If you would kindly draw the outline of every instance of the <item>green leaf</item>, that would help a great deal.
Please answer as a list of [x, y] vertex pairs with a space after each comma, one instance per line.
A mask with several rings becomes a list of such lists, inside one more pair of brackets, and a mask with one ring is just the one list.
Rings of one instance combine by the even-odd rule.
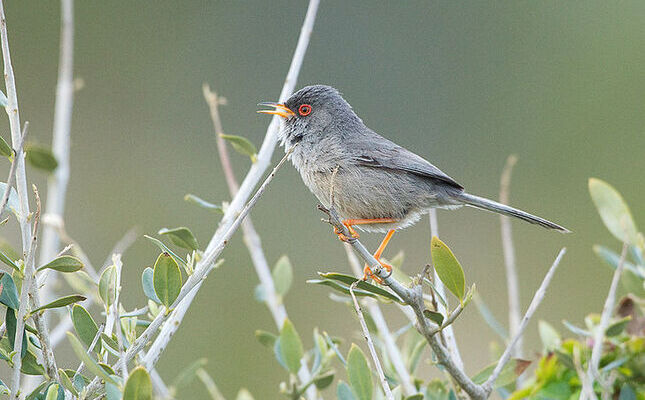
[[67, 332], [68, 339], [72, 347], [74, 352], [80, 360], [84, 363], [86, 368], [92, 373], [107, 382], [117, 385], [113, 378], [110, 377], [87, 352], [83, 345], [81, 343], [71, 332]]
[[1, 91], [0, 92], [0, 106], [7, 107], [8, 105], [8, 100], [5, 94]]
[[[604, 246], [598, 245], [594, 245], [592, 249], [596, 255], [608, 264], [612, 269], [616, 269], [620, 261], [620, 256], [619, 254]], [[625, 270], [629, 271], [636, 275], [642, 279], [645, 279], [645, 274], [639, 271], [638, 267], [633, 264], [626, 259], [623, 264]]]
[[116, 297], [116, 280], [117, 276], [116, 271], [116, 266], [110, 264], [103, 272], [100, 277], [99, 284], [99, 296], [102, 300], [106, 307], [110, 307], [114, 301]]
[[294, 326], [289, 319], [286, 319], [281, 330], [279, 338], [276, 344], [279, 349], [279, 354], [287, 369], [294, 374], [297, 373], [300, 367], [300, 360], [302, 359], [304, 351], [301, 340]]
[[32, 143], [25, 145], [26, 161], [34, 167], [41, 170], [45, 171], [49, 173], [53, 172], [57, 167], [58, 163], [50, 148]]
[[19, 268], [14, 261], [9, 258], [5, 253], [0, 250], [0, 261], [1, 261], [12, 268], [16, 271], [20, 272], [20, 270]]
[[621, 241], [635, 245], [638, 243], [638, 231], [634, 222], [629, 208], [618, 191], [606, 182], [596, 178], [589, 178], [589, 190], [593, 201], [606, 227], [615, 237]]
[[441, 327], [442, 323], [443, 323], [444, 317], [441, 313], [437, 312], [426, 309], [423, 312], [424, 316], [432, 321]]
[[193, 194], [186, 194], [183, 199], [188, 202], [196, 205], [202, 208], [221, 214], [225, 213], [224, 212], [222, 207], [216, 204], [211, 203]]
[[36, 355], [29, 349], [23, 357], [21, 370], [24, 374], [36, 376], [41, 376], [45, 375], [45, 369], [40, 363], [39, 365]]
[[[16, 331], [17, 325], [17, 320], [16, 316], [17, 312], [18, 311], [11, 308], [7, 308], [5, 314], [5, 320], [7, 333], [7, 337], [9, 342], [9, 347], [12, 351], [16, 348], [14, 346], [15, 342]], [[24, 358], [26, 356], [28, 348], [27, 333], [23, 330], [22, 342], [21, 353], [21, 358]]]
[[45, 269], [50, 269], [66, 273], [76, 272], [84, 267], [83, 263], [76, 257], [69, 255], [63, 255], [53, 260], [47, 264], [38, 268], [37, 271], [41, 271]]
[[255, 335], [259, 342], [263, 345], [267, 347], [272, 348], [275, 346], [275, 343], [278, 338], [277, 336], [269, 332], [262, 330], [255, 330]]
[[153, 275], [153, 269], [149, 267], [146, 267], [143, 272], [142, 277], [142, 284], [145, 295], [151, 300], [161, 305], [161, 301], [156, 294], [154, 290]]
[[618, 400], [637, 400], [636, 392], [634, 390], [629, 384], [625, 383], [624, 383], [620, 391], [620, 394]]
[[608, 326], [604, 334], [608, 337], [612, 337], [620, 335], [631, 320], [631, 316], [627, 316], [615, 322]]
[[4, 156], [10, 158], [13, 156], [13, 150], [10, 145], [6, 142], [4, 138], [0, 136], [0, 156]]
[[[516, 378], [523, 373], [526, 369], [530, 365], [531, 361], [520, 359], [511, 359], [503, 368], [495, 383], [494, 387], [497, 388], [503, 387], [515, 382]], [[477, 384], [483, 384], [490, 376], [493, 372], [497, 364], [498, 363], [493, 363], [483, 369], [472, 378], [473, 382]]]
[[352, 344], [347, 358], [347, 370], [350, 384], [358, 400], [372, 400], [373, 386], [372, 377], [370, 367], [364, 354], [360, 348], [354, 344]]
[[431, 241], [431, 256], [434, 267], [439, 277], [446, 287], [461, 301], [463, 300], [465, 292], [465, 276], [462, 267], [448, 246], [444, 244], [441, 240], [434, 236]]
[[228, 141], [236, 151], [244, 155], [249, 156], [252, 162], [255, 163], [257, 159], [257, 151], [255, 146], [247, 139], [240, 136], [221, 134], [219, 136], [224, 139]]
[[362, 281], [350, 275], [343, 274], [337, 273], [323, 273], [319, 272], [318, 274], [323, 278], [344, 283], [348, 287], [355, 282], [358, 281], [357, 288], [362, 290], [385, 298], [403, 304], [402, 300], [398, 296], [387, 290], [364, 281]]
[[119, 347], [118, 344], [115, 334], [111, 334], [114, 335], [111, 337], [104, 333], [101, 333], [101, 339], [104, 344], [116, 351], [118, 351]]
[[53, 384], [51, 385], [50, 385], [46, 393], [45, 400], [57, 400], [58, 398], [59, 390], [60, 386], [57, 384]]
[[182, 370], [177, 376], [171, 385], [177, 390], [189, 386], [196, 376], [196, 371], [205, 366], [207, 362], [206, 358], [202, 358], [195, 361]]
[[159, 230], [158, 234], [163, 235], [167, 235], [174, 244], [182, 248], [189, 250], [199, 250], [199, 245], [196, 239], [191, 231], [186, 227], [172, 228], [174, 229], [163, 228]]
[[293, 279], [293, 275], [292, 266], [289, 259], [286, 255], [283, 255], [276, 263], [273, 269], [272, 274], [276, 292], [281, 296], [286, 295], [292, 283]]
[[78, 397], [79, 395], [78, 391], [77, 391], [68, 375], [67, 375], [63, 369], [59, 369], [60, 382], [64, 388], [71, 392], [74, 396]]
[[552, 351], [560, 347], [561, 341], [561, 337], [560, 335], [551, 324], [543, 320], [539, 320], [538, 326], [539, 330], [539, 334], [545, 350], [546, 352]]
[[162, 242], [159, 240], [153, 237], [146, 235], [143, 236], [148, 239], [158, 246], [161, 251], [170, 254], [175, 260], [178, 263], [183, 267], [185, 268], [187, 264], [186, 263], [182, 258], [175, 253]]
[[420, 393], [418, 394], [413, 395], [406, 397], [405, 396], [405, 400], [422, 400], [424, 399], [424, 395]]
[[[331, 280], [326, 279], [322, 280], [318, 280], [314, 279], [315, 280], [307, 280], [306, 283], [314, 284], [331, 287], [333, 289], [347, 295], [350, 295], [349, 288], [348, 286], [339, 283]], [[365, 297], [365, 296], [377, 299], [379, 297], [372, 293], [365, 291], [356, 289], [358, 290], [354, 290], [354, 294], [358, 297]]]
[[337, 399], [340, 400], [356, 400], [356, 398], [353, 393], [350, 387], [345, 382], [341, 381], [340, 380], [337, 386]]
[[14, 282], [12, 277], [7, 273], [0, 273], [0, 288], [1, 286], [0, 295], [0, 302], [9, 308], [16, 310], [19, 308], [19, 303], [17, 289]]
[[[81, 341], [89, 348], [95, 337], [98, 331], [98, 326], [88, 311], [82, 305], [75, 304], [72, 308], [71, 315], [73, 326]], [[99, 352], [101, 348], [101, 344], [99, 340], [98, 342], [93, 350]]]
[[[10, 189], [8, 200], [4, 210], [10, 211], [18, 218], [20, 217], [20, 208], [18, 196], [16, 191], [12, 186]], [[0, 198], [2, 198], [7, 187], [6, 183], [0, 181]]]
[[331, 371], [327, 373], [314, 379], [314, 385], [320, 390], [324, 389], [331, 385], [333, 382], [335, 375], [335, 371]]
[[178, 296], [182, 286], [182, 277], [181, 272], [177, 263], [168, 253], [161, 253], [158, 257], [155, 263], [153, 271], [153, 279], [154, 289], [157, 296], [166, 307], [170, 307]]
[[[122, 394], [121, 390], [118, 385], [110, 384], [111, 383], [106, 383], [105, 385], [105, 389], [106, 393], [105, 394], [106, 400], [122, 400], [123, 395]], [[116, 381], [118, 380], [120, 383], [120, 378], [117, 376], [112, 376], [112, 378]]]
[[34, 310], [32, 310], [30, 314], [34, 314], [34, 313], [48, 309], [61, 308], [81, 301], [85, 301], [86, 297], [81, 295], [70, 295], [58, 299], [53, 301]]
[[123, 394], [123, 400], [152, 400], [153, 397], [152, 392], [152, 385], [150, 377], [144, 367], [140, 366], [131, 371], [126, 383]]

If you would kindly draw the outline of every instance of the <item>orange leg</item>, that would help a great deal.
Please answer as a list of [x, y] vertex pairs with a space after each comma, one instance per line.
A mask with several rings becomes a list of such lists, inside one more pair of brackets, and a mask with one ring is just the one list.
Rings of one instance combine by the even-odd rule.
[[[374, 252], [374, 257], [381, 265], [384, 268], [390, 273], [392, 272], [392, 266], [380, 261], [380, 257], [387, 246], [392, 237], [395, 232], [393, 229], [388, 231], [388, 232], [375, 253]], [[366, 263], [364, 270], [364, 275], [362, 280], [366, 281], [370, 278], [379, 284], [383, 284], [385, 282], [380, 278], [373, 274], [369, 266]]]
[[[358, 238], [361, 236], [353, 229], [352, 225], [372, 224], [379, 223], [394, 223], [398, 221], [390, 218], [380, 218], [378, 219], [347, 219], [342, 221], [343, 225], [347, 227], [350, 233], [352, 238]], [[350, 240], [335, 227], [334, 226], [334, 233], [338, 235], [339, 240], [346, 242]]]

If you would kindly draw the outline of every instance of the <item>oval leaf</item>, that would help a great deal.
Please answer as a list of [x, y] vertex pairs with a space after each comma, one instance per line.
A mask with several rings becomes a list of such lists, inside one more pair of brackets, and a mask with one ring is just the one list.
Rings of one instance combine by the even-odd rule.
[[183, 267], [186, 267], [186, 262], [179, 256], [175, 253], [162, 242], [159, 240], [153, 237], [146, 235], [143, 236], [151, 241], [163, 252], [170, 254], [175, 260], [177, 262]]
[[142, 273], [142, 284], [145, 295], [151, 300], [161, 305], [161, 302], [157, 296], [154, 289], [153, 276], [153, 269], [147, 266]]
[[63, 369], [59, 369], [58, 371], [60, 379], [60, 381], [64, 388], [71, 392], [73, 395], [78, 397], [79, 395], [78, 391], [77, 391], [68, 375], [67, 375]]
[[0, 155], [3, 156], [10, 158], [13, 154], [13, 150], [4, 139], [4, 138], [0, 136]]
[[79, 258], [69, 255], [64, 255], [53, 260], [47, 264], [43, 266], [38, 268], [38, 272], [45, 269], [50, 269], [55, 270], [61, 272], [68, 273], [75, 272], [83, 268], [83, 264]]
[[[357, 288], [363, 290], [361, 291], [369, 292], [382, 297], [386, 299], [395, 301], [403, 304], [402, 300], [398, 296], [383, 288], [369, 283], [361, 280], [357, 283]], [[337, 273], [322, 273], [318, 272], [321, 277], [335, 281], [341, 282], [347, 285], [347, 291], [349, 286], [358, 280], [360, 280], [350, 275], [343, 274]]]
[[71, 296], [66, 296], [53, 301], [36, 309], [30, 312], [31, 314], [48, 309], [59, 308], [82, 301], [83, 301], [87, 298], [81, 295], [69, 295]]
[[[82, 305], [75, 304], [72, 308], [71, 316], [74, 328], [82, 342], [89, 348], [98, 332], [98, 326], [88, 311]], [[93, 350], [99, 352], [101, 347], [100, 341], [99, 340]]]
[[140, 366], [131, 371], [126, 383], [123, 394], [123, 400], [152, 400], [152, 385], [150, 377], [144, 367]]
[[350, 384], [358, 400], [372, 400], [373, 385], [371, 371], [366, 358], [364, 354], [360, 348], [354, 344], [352, 345], [347, 358], [347, 370]]
[[263, 345], [270, 348], [273, 348], [275, 344], [278, 337], [272, 333], [262, 330], [255, 330], [255, 335], [259, 342]]
[[337, 386], [337, 399], [340, 400], [356, 400], [356, 398], [352, 392], [351, 388], [345, 382], [341, 381], [340, 380]]
[[638, 240], [638, 231], [634, 222], [629, 208], [620, 194], [617, 190], [607, 183], [599, 179], [593, 178], [589, 178], [589, 190], [593, 201], [607, 229], [618, 239], [622, 242], [633, 244], [637, 244]]
[[92, 357], [90, 357], [81, 343], [71, 332], [67, 332], [68, 339], [74, 351], [77, 356], [85, 365], [88, 370], [100, 378], [106, 381], [116, 385], [117, 384], [98, 364]]
[[446, 287], [461, 301], [463, 300], [465, 292], [465, 278], [463, 270], [460, 264], [448, 246], [444, 244], [441, 240], [434, 236], [431, 241], [431, 256], [434, 267], [439, 277]]
[[113, 264], [105, 269], [101, 275], [99, 282], [99, 296], [103, 301], [106, 307], [110, 307], [114, 301], [116, 296], [116, 268]]
[[50, 173], [54, 171], [57, 167], [58, 163], [50, 148], [44, 146], [33, 144], [29, 144], [25, 146], [26, 159], [29, 164], [38, 169], [43, 170]]
[[[18, 196], [16, 191], [12, 186], [10, 189], [8, 200], [5, 206], [5, 210], [2, 210], [3, 213], [6, 210], [11, 211], [19, 219], [20, 213], [20, 208]], [[2, 198], [7, 187], [6, 183], [0, 181], [0, 198]]]
[[229, 135], [224, 134], [220, 134], [220, 137], [228, 141], [232, 145], [235, 150], [241, 154], [249, 156], [253, 164], [257, 159], [257, 151], [255, 146], [247, 139], [241, 136]]
[[155, 293], [159, 299], [166, 307], [170, 307], [180, 293], [182, 282], [181, 272], [177, 263], [168, 253], [161, 253], [155, 263], [153, 271], [153, 283]]
[[[520, 359], [511, 359], [503, 368], [494, 385], [495, 388], [503, 387], [511, 383], [515, 382], [516, 378], [523, 373], [526, 369], [530, 365], [531, 361]], [[481, 384], [487, 380], [493, 372], [497, 364], [498, 363], [493, 363], [483, 369], [471, 379], [474, 383]]]
[[7, 273], [0, 273], [0, 288], [1, 286], [0, 295], [0, 303], [6, 306], [11, 309], [18, 310], [19, 304], [17, 289], [14, 282], [12, 277]]
[[198, 243], [192, 232], [186, 227], [179, 227], [172, 229], [164, 228], [157, 232], [161, 235], [167, 235], [174, 244], [182, 248], [189, 250], [197, 250], [199, 247]]
[[292, 283], [293, 279], [293, 273], [292, 266], [289, 259], [285, 254], [277, 261], [272, 273], [276, 293], [282, 296], [286, 295]]
[[432, 311], [427, 309], [423, 311], [424, 316], [432, 321], [440, 327], [441, 327], [442, 323], [443, 323], [444, 317], [440, 312]]
[[289, 319], [286, 319], [284, 323], [277, 343], [279, 346], [279, 353], [283, 362], [289, 371], [296, 374], [300, 367], [300, 361], [303, 355], [303, 346], [300, 338], [295, 328]]

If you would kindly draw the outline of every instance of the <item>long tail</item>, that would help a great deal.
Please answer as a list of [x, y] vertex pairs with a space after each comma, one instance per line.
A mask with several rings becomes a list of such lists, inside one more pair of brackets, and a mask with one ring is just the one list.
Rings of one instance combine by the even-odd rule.
[[546, 228], [556, 230], [563, 233], [570, 233], [569, 230], [559, 225], [547, 220], [515, 208], [484, 198], [469, 194], [464, 192], [457, 195], [455, 197], [466, 205], [485, 210], [517, 218], [533, 224], [539, 225]]

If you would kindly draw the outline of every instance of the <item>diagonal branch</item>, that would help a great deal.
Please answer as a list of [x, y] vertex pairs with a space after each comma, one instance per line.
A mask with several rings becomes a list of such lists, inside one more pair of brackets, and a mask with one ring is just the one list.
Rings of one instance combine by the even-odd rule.
[[[276, 291], [272, 275], [262, 246], [261, 239], [255, 228], [250, 215], [242, 223], [244, 242], [248, 250], [265, 295], [267, 306], [279, 331], [288, 317], [286, 309]], [[205, 100], [208, 104], [214, 128], [220, 160], [231, 198], [235, 196], [239, 188], [238, 183], [231, 165], [226, 142], [221, 136], [223, 130], [218, 106], [225, 103], [224, 98], [219, 97], [216, 93], [211, 91], [208, 85], [204, 84], [202, 89]], [[309, 382], [312, 377], [306, 363], [302, 363], [298, 376], [302, 383]], [[307, 387], [307, 396], [311, 399], [316, 397], [315, 385]]]
[[474, 399], [486, 399], [487, 395], [481, 386], [474, 383], [452, 357], [448, 349], [442, 344], [440, 339], [436, 334], [437, 325], [422, 314], [425, 308], [420, 282], [412, 288], [407, 288], [389, 274], [358, 239], [354, 239], [343, 224], [334, 208], [328, 209], [319, 204], [318, 208], [329, 216], [329, 222], [340, 232], [349, 238], [348, 242], [359, 255], [370, 267], [373, 273], [383, 280], [385, 285], [390, 287], [394, 293], [398, 295], [413, 310], [417, 320], [417, 328], [427, 341], [435, 353], [438, 361], [469, 396]]
[[566, 248], [562, 248], [547, 273], [540, 286], [536, 292], [524, 316], [517, 332], [511, 339], [501, 358], [499, 360], [492, 374], [482, 386], [488, 395], [491, 393], [494, 383], [511, 357], [515, 345], [517, 344], [518, 340], [523, 334], [530, 320], [544, 298], [547, 289], [560, 263], [562, 258], [566, 252]]

